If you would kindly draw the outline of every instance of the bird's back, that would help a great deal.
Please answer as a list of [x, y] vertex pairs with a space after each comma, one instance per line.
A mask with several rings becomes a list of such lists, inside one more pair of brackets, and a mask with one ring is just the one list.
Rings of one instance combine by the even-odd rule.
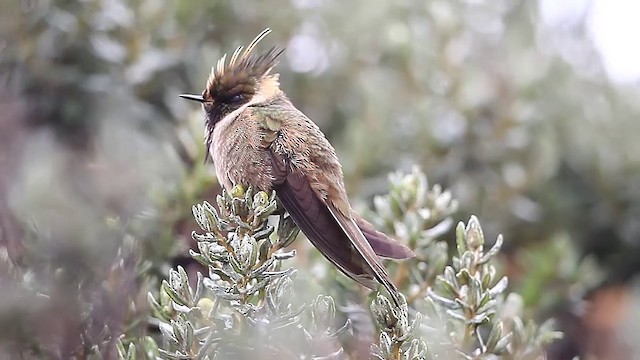
[[323, 203], [332, 202], [342, 211], [347, 214], [351, 211], [344, 185], [343, 174], [341, 165], [334, 149], [317, 125], [290, 103], [283, 95], [266, 110], [256, 108], [255, 112], [261, 114], [259, 118], [268, 118], [277, 121], [279, 129], [271, 147], [274, 152], [285, 157], [290, 167], [288, 170], [307, 179], [311, 188]]

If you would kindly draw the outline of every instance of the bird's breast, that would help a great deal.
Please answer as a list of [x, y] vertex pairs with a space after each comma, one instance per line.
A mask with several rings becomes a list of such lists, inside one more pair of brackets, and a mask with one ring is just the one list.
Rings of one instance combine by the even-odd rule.
[[228, 191], [235, 185], [251, 186], [255, 189], [265, 191], [272, 191], [272, 167], [268, 152], [260, 146], [262, 136], [261, 131], [250, 116], [246, 114], [241, 114], [231, 121], [222, 121], [217, 124], [213, 132], [213, 139], [210, 151], [215, 165], [216, 174], [219, 181]]

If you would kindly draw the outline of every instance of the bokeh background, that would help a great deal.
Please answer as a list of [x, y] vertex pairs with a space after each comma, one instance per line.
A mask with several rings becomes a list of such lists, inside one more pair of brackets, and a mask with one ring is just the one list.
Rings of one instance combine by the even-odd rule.
[[529, 316], [539, 319], [554, 317], [567, 336], [550, 349], [549, 358], [628, 359], [640, 356], [637, 340], [640, 335], [640, 161], [640, 60], [638, 43], [640, 7], [635, 1], [477, 0], [328, 1], [312, 0], [231, 1], [91, 0], [15, 0], [0, 4], [0, 244], [2, 263], [0, 302], [0, 353], [11, 359], [26, 351], [44, 357], [80, 357], [92, 348], [112, 345], [109, 339], [128, 331], [143, 331], [145, 292], [155, 289], [172, 265], [188, 263], [193, 204], [220, 193], [211, 164], [204, 165], [202, 110], [178, 98], [180, 92], [201, 92], [210, 68], [222, 54], [246, 43], [267, 26], [274, 30], [261, 46], [286, 46], [280, 65], [281, 85], [295, 105], [318, 123], [340, 154], [351, 198], [363, 208], [387, 188], [387, 173], [418, 164], [433, 182], [450, 189], [460, 205], [456, 221], [477, 214], [489, 240], [502, 233], [506, 240], [501, 262], [513, 290], [522, 293]]

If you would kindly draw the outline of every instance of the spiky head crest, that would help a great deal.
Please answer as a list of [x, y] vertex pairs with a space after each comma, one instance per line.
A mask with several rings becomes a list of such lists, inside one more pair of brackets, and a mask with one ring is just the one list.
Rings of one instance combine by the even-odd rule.
[[253, 51], [258, 43], [272, 31], [268, 28], [257, 35], [245, 49], [241, 46], [234, 51], [228, 63], [226, 61], [227, 53], [222, 57], [212, 69], [211, 73], [207, 81], [203, 96], [206, 101], [235, 103], [233, 102], [246, 102], [257, 92], [260, 84], [266, 78], [271, 78], [277, 82], [277, 75], [268, 76], [270, 72], [277, 63], [277, 59], [284, 49], [274, 47], [262, 54], [255, 54]]

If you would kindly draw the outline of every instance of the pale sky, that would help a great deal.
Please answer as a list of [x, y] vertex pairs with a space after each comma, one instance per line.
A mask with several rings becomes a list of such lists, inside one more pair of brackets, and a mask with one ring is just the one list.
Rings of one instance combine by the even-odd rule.
[[602, 56], [605, 68], [609, 76], [613, 81], [626, 83], [635, 82], [640, 82], [640, 0], [539, 0], [541, 13], [546, 22], [553, 25], [571, 24], [579, 20], [582, 14], [586, 14], [587, 26], [592, 40]]

